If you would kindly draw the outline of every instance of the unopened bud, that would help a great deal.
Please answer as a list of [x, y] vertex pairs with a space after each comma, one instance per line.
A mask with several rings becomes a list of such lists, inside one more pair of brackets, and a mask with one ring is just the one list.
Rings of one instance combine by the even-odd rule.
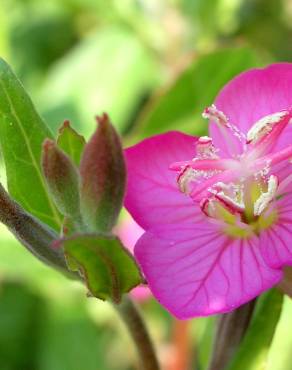
[[118, 216], [122, 206], [125, 187], [126, 176], [125, 163], [121, 143], [119, 138], [107, 115], [105, 114], [97, 118], [98, 124], [97, 130], [86, 145], [83, 154], [80, 165], [81, 183], [81, 212], [86, 225], [90, 231], [99, 231], [106, 232], [110, 231], [116, 222]]
[[72, 220], [77, 225], [81, 224], [80, 206], [79, 187], [79, 177], [77, 169], [67, 155], [57, 147], [54, 141], [47, 139], [43, 142], [42, 164], [43, 172], [51, 195], [56, 205], [61, 213]]

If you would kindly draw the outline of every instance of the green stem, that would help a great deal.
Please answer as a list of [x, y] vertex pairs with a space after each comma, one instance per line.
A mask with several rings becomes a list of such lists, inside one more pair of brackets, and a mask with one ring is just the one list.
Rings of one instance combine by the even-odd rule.
[[256, 300], [253, 300], [231, 312], [226, 314], [221, 315], [219, 319], [214, 345], [212, 356], [208, 369], [209, 370], [220, 370], [225, 369], [228, 364], [237, 350], [245, 334], [250, 322], [254, 309]]
[[69, 274], [62, 249], [52, 248], [52, 242], [58, 238], [58, 235], [51, 229], [48, 226], [41, 223], [28, 213], [18, 204], [13, 200], [10, 197], [1, 184], [0, 185], [0, 220], [21, 243], [34, 255], [43, 262], [52, 266], [60, 270], [67, 275]]
[[115, 308], [124, 322], [129, 332], [136, 347], [140, 360], [140, 370], [158, 370], [160, 369], [154, 348], [150, 338], [149, 334], [142, 318], [136, 306], [128, 296], [124, 296], [121, 303], [117, 305], [114, 305]]

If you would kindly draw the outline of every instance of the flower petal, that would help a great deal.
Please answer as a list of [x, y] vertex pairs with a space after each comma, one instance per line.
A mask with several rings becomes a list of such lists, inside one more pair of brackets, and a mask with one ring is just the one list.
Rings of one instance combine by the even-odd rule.
[[138, 241], [135, 248], [135, 254], [152, 292], [159, 302], [163, 305], [174, 315], [180, 319], [185, 319], [197, 316], [204, 316], [217, 313], [227, 312], [252, 299], [263, 291], [278, 283], [282, 276], [282, 272], [271, 268], [266, 265], [259, 251], [257, 239], [244, 240], [240, 239], [231, 239], [219, 232], [217, 225], [206, 222], [196, 224], [190, 223], [158, 228], [154, 231], [145, 233]]
[[267, 264], [273, 268], [280, 268], [286, 265], [292, 265], [292, 194], [290, 194], [282, 197], [280, 201], [277, 202], [277, 205], [279, 217], [277, 224], [267, 230], [260, 235], [260, 240], [261, 252]]
[[[231, 123], [235, 125], [245, 134], [254, 123], [263, 117], [276, 112], [287, 109], [292, 105], [292, 63], [278, 63], [263, 69], [252, 69], [237, 76], [224, 87], [216, 98], [215, 103], [216, 107], [228, 117]], [[226, 144], [226, 140], [220, 129], [213, 123], [211, 123], [210, 130], [215, 146], [221, 149], [220, 153], [228, 157], [230, 153]], [[291, 143], [292, 128], [290, 124], [286, 129], [284, 135], [279, 139], [279, 143], [274, 150], [278, 150], [286, 145], [290, 141]], [[234, 141], [233, 135], [227, 130], [223, 131], [230, 137], [232, 142]]]
[[189, 197], [179, 191], [177, 181], [177, 174], [168, 168], [172, 163], [189, 159], [195, 156], [195, 146], [197, 138], [177, 132], [168, 132], [168, 133], [155, 136], [145, 140], [134, 146], [129, 148], [125, 151], [128, 174], [128, 181], [127, 192], [125, 202], [126, 207], [133, 217], [145, 230], [155, 226], [160, 223], [169, 224], [184, 220], [193, 220], [202, 216], [199, 207], [195, 205]]

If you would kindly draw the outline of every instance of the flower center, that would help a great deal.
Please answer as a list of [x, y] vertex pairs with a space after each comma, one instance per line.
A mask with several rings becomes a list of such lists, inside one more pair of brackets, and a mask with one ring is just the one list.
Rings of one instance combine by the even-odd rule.
[[214, 146], [211, 138], [206, 136], [199, 138], [196, 144], [196, 156], [188, 161], [171, 164], [170, 169], [178, 172], [177, 182], [179, 189], [193, 200], [200, 208], [204, 215], [221, 223], [226, 234], [235, 238], [246, 238], [270, 227], [277, 221], [278, 217], [277, 199], [284, 193], [284, 189], [292, 180], [290, 174], [280, 181], [276, 174], [278, 165], [286, 161], [288, 166], [291, 166], [292, 145], [276, 153], [272, 151], [282, 132], [291, 120], [291, 110], [278, 112], [262, 118], [253, 125], [246, 135], [239, 130], [235, 125], [231, 124], [227, 116], [213, 105], [204, 111], [203, 117], [210, 119], [219, 126], [226, 138], [230, 135], [239, 142], [243, 151], [240, 155], [236, 154], [230, 159], [220, 158], [220, 150]]

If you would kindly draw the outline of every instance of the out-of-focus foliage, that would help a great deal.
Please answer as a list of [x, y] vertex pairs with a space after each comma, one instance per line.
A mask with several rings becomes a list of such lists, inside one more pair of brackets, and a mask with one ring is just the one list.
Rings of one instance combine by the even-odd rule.
[[[127, 143], [159, 132], [176, 129], [198, 134], [205, 133], [206, 123], [199, 117], [206, 104], [211, 104], [218, 90], [234, 75], [245, 69], [277, 61], [292, 61], [292, 8], [290, 0], [54, 0], [47, 1], [31, 0], [1, 0], [0, 5], [0, 55], [10, 63], [30, 94], [52, 132], [56, 133], [57, 129], [65, 119], [70, 119], [74, 127], [87, 137], [95, 130], [93, 116], [107, 111]], [[75, 282], [71, 282], [34, 259], [1, 227], [0, 242], [0, 370], [121, 370], [132, 369], [135, 363], [135, 355], [128, 338], [110, 307], [105, 303], [85, 298], [85, 289]], [[271, 346], [268, 352], [268, 370], [290, 370], [289, 350], [292, 344], [292, 311], [291, 302], [285, 297], [283, 311]], [[164, 363], [171, 358], [172, 319], [155, 301], [151, 299], [142, 306]], [[201, 370], [207, 367], [214, 329], [214, 318], [191, 321], [191, 340], [193, 348], [193, 363]], [[32, 182], [28, 172], [16, 185], [21, 189], [21, 183]], [[36, 200], [40, 194], [32, 189]], [[11, 131], [11, 141], [16, 132]]]
[[[137, 129], [142, 137], [153, 135], [171, 129], [179, 129], [190, 134], [201, 135], [207, 134], [207, 124], [203, 122], [201, 115], [202, 111], [202, 107], [208, 106], [215, 98], [220, 88], [232, 78], [243, 70], [256, 66], [257, 63], [255, 55], [248, 49], [241, 48], [239, 49], [229, 49], [217, 51], [203, 56], [194, 62], [184, 71], [173, 85], [152, 104], [149, 104], [142, 113], [141, 120], [138, 124]], [[210, 82], [210, 76], [214, 77]]]

